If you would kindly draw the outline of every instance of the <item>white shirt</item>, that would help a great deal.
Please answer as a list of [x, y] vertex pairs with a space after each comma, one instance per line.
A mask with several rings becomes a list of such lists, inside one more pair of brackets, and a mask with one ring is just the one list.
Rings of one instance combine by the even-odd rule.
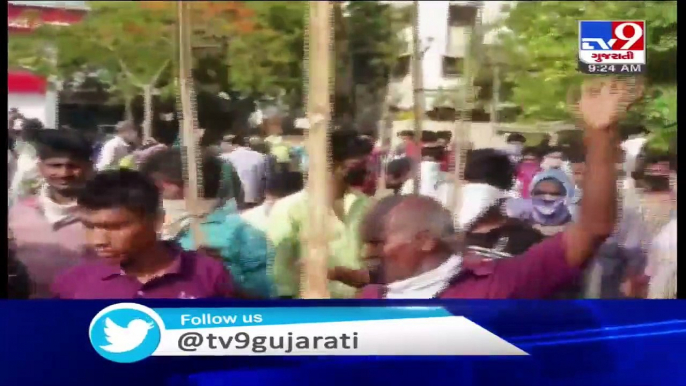
[[8, 150], [8, 189], [10, 189], [12, 181], [13, 176], [16, 169], [16, 161], [14, 156], [10, 150]]
[[240, 147], [230, 152], [221, 155], [221, 158], [231, 163], [236, 170], [244, 190], [244, 202], [249, 203], [258, 203], [263, 200], [266, 182], [267, 166], [267, 159], [265, 155], [245, 147]]
[[[423, 161], [420, 164], [420, 179], [419, 194], [425, 196], [430, 197], [442, 204], [443, 206], [448, 207], [450, 198], [455, 185], [448, 181], [448, 174], [440, 171], [440, 166], [437, 162]], [[404, 195], [410, 194], [414, 194], [414, 182], [412, 178], [403, 184], [400, 193]]]
[[669, 222], [653, 240], [648, 255], [648, 265], [646, 268], [646, 273], [650, 278], [648, 294], [648, 298], [653, 299], [665, 299], [676, 298], [677, 260], [677, 222], [676, 217]]
[[104, 144], [102, 147], [96, 167], [95, 165], [96, 170], [101, 171], [109, 168], [118, 166], [119, 162], [131, 152], [131, 147], [124, 139], [119, 136], [115, 136]]

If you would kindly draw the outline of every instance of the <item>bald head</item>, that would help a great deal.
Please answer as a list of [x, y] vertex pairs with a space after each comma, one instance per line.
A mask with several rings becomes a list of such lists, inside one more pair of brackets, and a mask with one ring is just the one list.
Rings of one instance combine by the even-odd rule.
[[454, 221], [451, 213], [434, 199], [424, 196], [414, 195], [401, 196], [401, 201], [393, 206], [386, 217], [385, 227], [388, 232], [399, 233], [409, 237], [413, 237], [420, 233], [426, 233], [431, 237], [442, 240], [454, 236]]
[[384, 238], [386, 221], [389, 214], [394, 208], [404, 200], [404, 196], [392, 195], [383, 198], [375, 203], [366, 214], [361, 225], [360, 231], [363, 241], [367, 243], [376, 243], [381, 242]]
[[381, 218], [375, 220], [381, 222], [383, 226], [377, 226], [374, 231], [384, 233], [375, 249], [382, 261], [384, 282], [390, 283], [409, 278], [433, 269], [441, 265], [454, 253], [461, 244], [458, 235], [454, 232], [453, 219], [451, 213], [435, 200], [424, 196], [415, 195], [397, 196], [397, 201], [387, 207], [388, 213]]

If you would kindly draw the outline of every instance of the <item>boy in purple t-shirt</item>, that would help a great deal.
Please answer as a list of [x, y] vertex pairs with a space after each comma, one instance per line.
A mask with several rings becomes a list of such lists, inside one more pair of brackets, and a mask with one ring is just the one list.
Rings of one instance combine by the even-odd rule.
[[77, 266], [57, 278], [52, 287], [53, 296], [62, 299], [124, 299], [147, 298], [181, 298], [185, 299], [223, 297], [233, 297], [235, 292], [228, 273], [220, 261], [196, 252], [186, 252], [175, 246], [158, 240], [157, 232], [161, 223], [160, 194], [155, 184], [139, 172], [124, 170], [113, 170], [100, 173], [88, 182], [78, 197], [79, 215], [84, 225], [88, 244], [99, 258], [92, 262]]

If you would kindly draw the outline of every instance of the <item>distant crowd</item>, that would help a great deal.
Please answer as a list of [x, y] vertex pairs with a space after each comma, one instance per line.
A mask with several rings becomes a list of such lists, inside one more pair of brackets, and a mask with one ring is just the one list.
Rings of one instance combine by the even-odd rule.
[[[330, 133], [330, 213], [327, 281], [330, 298], [523, 298], [546, 299], [597, 298], [676, 298], [676, 162], [670, 162], [671, 191], [658, 198], [667, 208], [660, 232], [648, 232], [650, 220], [640, 183], [645, 166], [641, 161], [646, 139], [619, 142], [617, 126], [618, 95], [604, 93], [584, 95], [580, 103], [585, 129], [585, 146], [573, 151], [547, 144], [528, 148], [522, 135], [510, 135], [506, 149], [469, 149], [454, 155], [450, 134], [425, 132], [419, 140], [409, 132], [400, 133], [402, 145], [385, 149], [369, 135], [341, 128]], [[309, 160], [305, 146], [290, 143], [279, 135], [247, 137], [232, 134], [201, 150], [202, 198], [191, 212], [187, 206], [187, 167], [180, 143], [166, 144], [152, 138], [141, 141], [137, 127], [129, 121], [118, 124], [115, 137], [96, 147], [77, 131], [46, 129], [36, 120], [24, 119], [17, 110], [9, 112], [8, 131], [12, 139], [8, 149], [8, 252], [9, 294], [11, 298], [107, 299], [224, 297], [257, 299], [298, 298], [301, 294], [302, 260], [307, 253], [308, 215], [312, 203], [305, 188]], [[274, 110], [261, 123], [263, 133], [279, 133], [283, 116]], [[453, 171], [456, 157], [464, 157], [464, 171], [459, 179]]]

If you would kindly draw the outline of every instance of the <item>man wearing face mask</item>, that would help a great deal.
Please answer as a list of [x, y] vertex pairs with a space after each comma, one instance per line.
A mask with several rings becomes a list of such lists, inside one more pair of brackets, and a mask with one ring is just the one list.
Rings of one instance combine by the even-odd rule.
[[508, 191], [512, 188], [515, 168], [506, 154], [494, 149], [479, 149], [468, 152], [464, 173], [465, 183], [462, 187], [462, 207], [458, 212], [458, 219], [461, 229], [466, 232], [465, 242], [469, 250], [474, 252], [485, 258], [507, 258], [524, 253], [533, 245], [543, 240], [543, 235], [524, 221], [507, 217], [503, 207], [507, 199]]
[[517, 218], [528, 222], [547, 236], [553, 235], [563, 230], [572, 220], [572, 214], [574, 210], [572, 202], [575, 196], [573, 183], [562, 170], [554, 168], [542, 171], [535, 176], [530, 187], [530, 199], [514, 199], [508, 202], [507, 212], [510, 217]]
[[587, 149], [586, 162], [592, 173], [587, 173], [585, 180], [586, 199], [582, 201], [581, 214], [578, 221], [560, 233], [537, 244], [521, 255], [507, 259], [475, 259], [464, 253], [456, 242], [452, 218], [449, 212], [433, 199], [419, 196], [407, 196], [386, 215], [382, 240], [376, 240], [377, 252], [382, 258], [382, 285], [368, 285], [363, 290], [360, 297], [370, 299], [466, 299], [544, 299], [578, 280], [583, 266], [596, 251], [598, 246], [610, 235], [615, 225], [617, 204], [616, 195], [615, 145], [617, 138], [616, 125], [621, 113], [620, 106], [626, 106], [630, 95], [626, 85], [618, 81], [607, 82], [600, 88], [585, 87], [579, 103], [580, 116], [584, 121]]
[[511, 133], [507, 138], [506, 142], [507, 142], [506, 150], [512, 163], [517, 164], [520, 162], [522, 155], [522, 151], [526, 142], [526, 138], [522, 134], [518, 133]]
[[[449, 205], [449, 197], [454, 185], [450, 182], [449, 173], [441, 171], [441, 162], [445, 155], [445, 149], [438, 141], [437, 133], [429, 132], [424, 132], [423, 137], [423, 143], [421, 151], [422, 157], [419, 167], [419, 175], [420, 181], [418, 194], [433, 198], [445, 206]], [[403, 186], [400, 192], [402, 194], [415, 194], [414, 187], [414, 179], [409, 179]]]
[[406, 182], [410, 179], [412, 170], [412, 161], [406, 157], [395, 159], [389, 162], [386, 167], [386, 188], [392, 190], [394, 194], [399, 194], [401, 189]]
[[196, 248], [191, 229], [191, 220], [193, 215], [198, 216], [200, 230], [203, 236], [201, 248], [211, 252], [218, 257], [231, 272], [238, 287], [249, 297], [267, 298], [272, 295], [273, 289], [271, 281], [267, 275], [267, 264], [271, 260], [272, 252], [268, 245], [265, 235], [244, 221], [236, 211], [233, 202], [224, 203], [220, 197], [222, 170], [222, 161], [217, 157], [206, 152], [202, 153], [203, 189], [203, 197], [198, 200], [195, 214], [189, 212], [186, 203], [182, 152], [177, 149], [167, 149], [153, 155], [141, 166], [141, 172], [151, 178], [161, 191], [164, 214], [164, 222], [160, 233], [163, 240], [173, 241], [186, 250], [192, 250]]
[[[362, 266], [361, 255], [362, 246], [359, 233], [359, 226], [370, 202], [370, 198], [352, 187], [363, 184], [367, 174], [366, 160], [372, 149], [370, 143], [360, 138], [356, 131], [346, 130], [335, 130], [329, 137], [332, 160], [330, 178], [331, 203], [330, 220], [334, 236], [329, 243], [329, 268], [340, 267], [359, 270]], [[300, 289], [300, 261], [302, 252], [306, 251], [301, 232], [307, 225], [308, 211], [311, 206], [307, 191], [303, 190], [290, 196], [286, 197], [275, 203], [270, 214], [270, 226], [267, 232], [269, 240], [273, 243], [276, 253], [271, 274], [276, 285], [278, 296], [285, 298], [299, 297]], [[355, 297], [356, 288], [334, 280], [329, 283], [329, 290], [333, 298], [346, 298]]]

